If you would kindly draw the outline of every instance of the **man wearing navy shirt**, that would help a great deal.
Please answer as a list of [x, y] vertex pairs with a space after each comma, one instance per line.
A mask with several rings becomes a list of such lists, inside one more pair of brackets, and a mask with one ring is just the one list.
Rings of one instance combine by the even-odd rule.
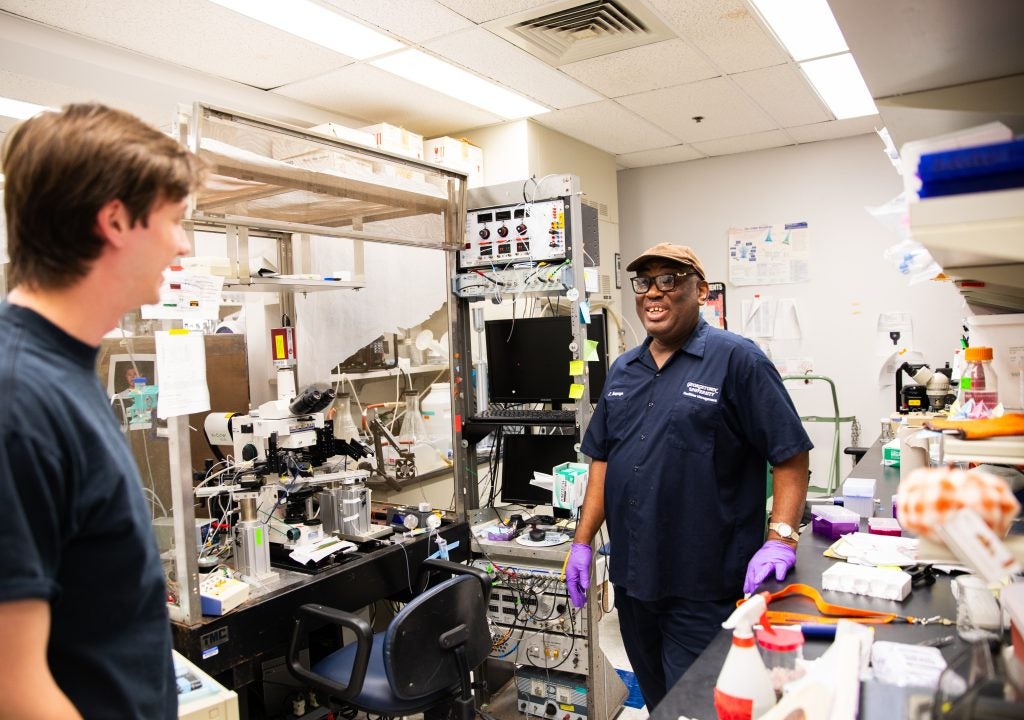
[[91, 103], [41, 113], [11, 129], [2, 152], [11, 292], [0, 308], [0, 392], [6, 409], [0, 419], [0, 606], [0, 718], [175, 719], [178, 713], [165, 580], [135, 462], [94, 369], [101, 339], [131, 309], [158, 302], [163, 271], [173, 259], [191, 251], [183, 226], [189, 196], [201, 181], [200, 160], [173, 139], [126, 113]]
[[[699, 314], [709, 290], [703, 265], [690, 247], [662, 243], [648, 250], [627, 266], [636, 296], [636, 310], [649, 336], [641, 345], [619, 356], [608, 374], [602, 396], [583, 441], [582, 452], [591, 459], [589, 485], [566, 568], [566, 581], [575, 606], [586, 603], [593, 536], [606, 521], [611, 541], [610, 574], [624, 644], [648, 708], [652, 710], [716, 634], [742, 594], [752, 592], [771, 573], [780, 581], [795, 563], [796, 533], [806, 497], [810, 441], [776, 368], [750, 340], [709, 326]], [[774, 498], [767, 540], [765, 536], [766, 464], [773, 465]]]

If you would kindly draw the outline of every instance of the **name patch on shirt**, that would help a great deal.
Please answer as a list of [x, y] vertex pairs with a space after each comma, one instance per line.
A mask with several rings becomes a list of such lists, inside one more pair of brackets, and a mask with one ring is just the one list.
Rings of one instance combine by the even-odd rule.
[[621, 391], [609, 391], [606, 396], [610, 398], [615, 397], [623, 397], [625, 393]]
[[709, 386], [693, 382], [687, 382], [686, 387], [683, 393], [684, 396], [699, 399], [708, 402], [717, 403], [720, 390], [719, 388]]

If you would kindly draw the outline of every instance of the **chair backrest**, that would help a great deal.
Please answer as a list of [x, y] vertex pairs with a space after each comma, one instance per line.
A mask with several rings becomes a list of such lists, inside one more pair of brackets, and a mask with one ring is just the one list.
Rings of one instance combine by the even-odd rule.
[[455, 576], [425, 591], [408, 603], [389, 624], [385, 637], [383, 650], [385, 667], [393, 692], [402, 699], [412, 700], [460, 683], [460, 672], [455, 652], [441, 647], [441, 637], [462, 625], [466, 628], [464, 650], [468, 669], [475, 669], [491, 652], [491, 640], [486, 619], [486, 603], [479, 579], [471, 576]]

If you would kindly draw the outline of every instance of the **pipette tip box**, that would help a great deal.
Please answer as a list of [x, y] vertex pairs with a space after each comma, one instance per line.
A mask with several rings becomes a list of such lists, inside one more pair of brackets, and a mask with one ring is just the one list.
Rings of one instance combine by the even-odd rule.
[[858, 532], [859, 528], [860, 517], [857, 513], [838, 505], [819, 505], [812, 511], [812, 532], [834, 540], [846, 534]]

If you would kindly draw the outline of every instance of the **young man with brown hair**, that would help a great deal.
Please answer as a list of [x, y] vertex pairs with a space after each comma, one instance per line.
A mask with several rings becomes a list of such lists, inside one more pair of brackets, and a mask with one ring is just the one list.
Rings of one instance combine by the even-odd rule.
[[201, 162], [179, 143], [127, 113], [95, 104], [79, 104], [37, 115], [10, 130], [2, 151], [11, 293], [0, 309], [0, 392], [7, 407], [0, 419], [0, 503], [5, 515], [0, 534], [0, 718], [177, 718], [177, 702], [163, 571], [135, 463], [94, 369], [101, 338], [132, 308], [158, 301], [163, 269], [191, 248], [182, 225], [190, 195], [201, 183]]

